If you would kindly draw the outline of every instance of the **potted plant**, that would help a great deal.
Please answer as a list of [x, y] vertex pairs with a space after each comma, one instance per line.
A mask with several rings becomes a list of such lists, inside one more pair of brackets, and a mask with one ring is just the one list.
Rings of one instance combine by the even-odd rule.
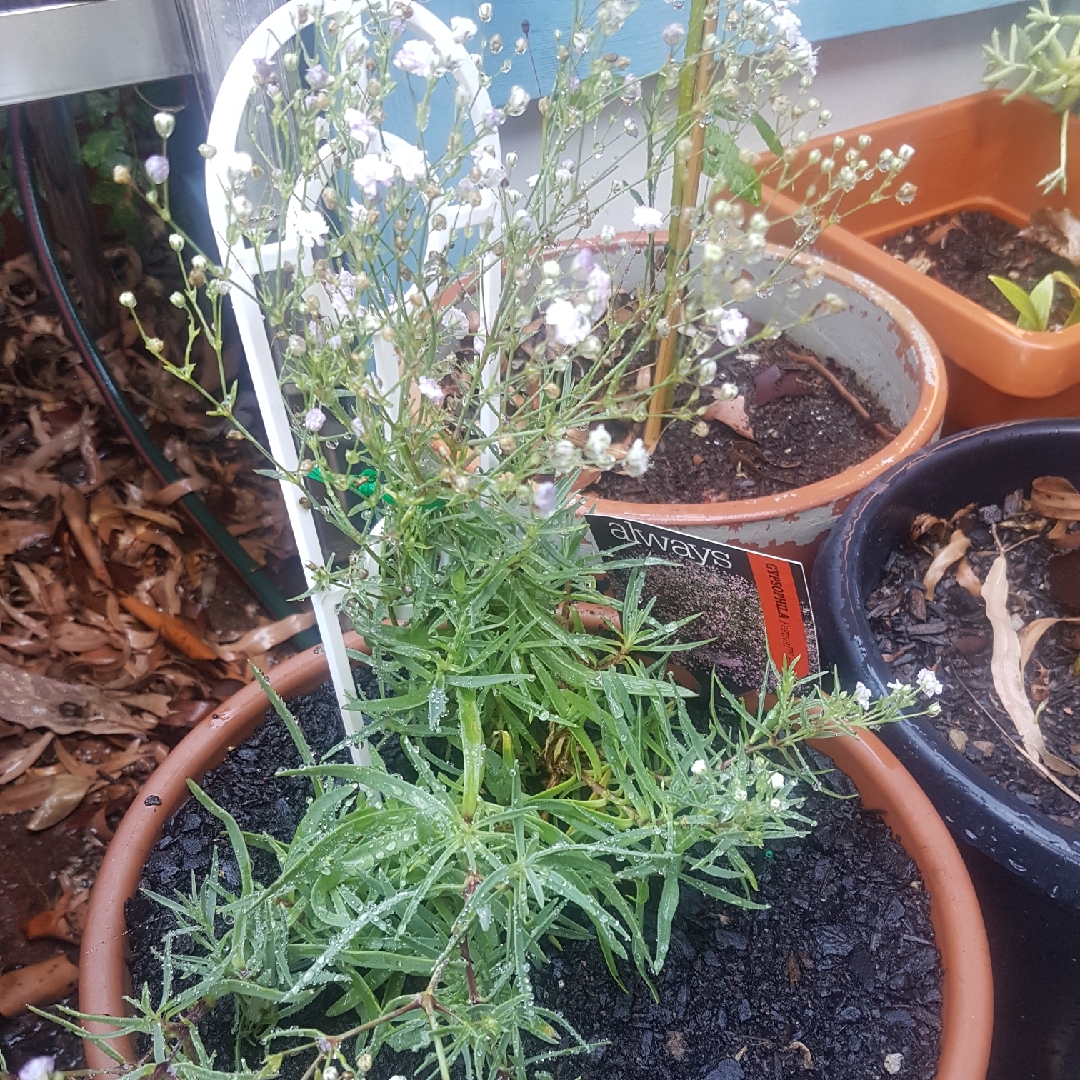
[[[1061, 231], [1079, 209], [1077, 185], [1067, 185], [1068, 160], [1080, 151], [1080, 130], [1073, 115], [1074, 92], [1067, 79], [1058, 84], [1074, 33], [1073, 16], [1050, 14], [1048, 0], [1030, 9], [1026, 28], [1013, 27], [1007, 48], [995, 37], [987, 47], [989, 83], [1013, 83], [1013, 91], [993, 90], [901, 115], [809, 144], [804, 152], [816, 155], [817, 167], [804, 172], [794, 191], [764, 197], [780, 214], [792, 210], [801, 186], [814, 181], [822, 163], [839, 157], [833, 146], [852, 146], [862, 132], [881, 142], [902, 141], [917, 149], [898, 197], [867, 206], [822, 233], [813, 246], [826, 257], [876, 282], [906, 304], [934, 338], [946, 358], [950, 387], [949, 424], [961, 428], [1013, 419], [1076, 415], [1080, 407], [1080, 386], [1073, 361], [1080, 333], [1069, 319], [1072, 292], [1060, 281], [1043, 289], [1057, 299], [1048, 319], [1031, 322], [990, 284], [989, 275], [1000, 276], [1027, 294], [1052, 271], [1075, 280], [1075, 267]], [[810, 159], [801, 156], [792, 167], [799, 171]]]
[[[906, 460], [873, 483], [849, 508], [822, 549], [814, 571], [812, 588], [823, 656], [838, 668], [843, 686], [863, 685], [871, 694], [886, 693], [900, 659], [926, 660], [931, 645], [912, 645], [903, 658], [895, 654], [903, 646], [880, 648], [886, 619], [905, 636], [909, 605], [894, 605], [877, 594], [890, 563], [911, 578], [912, 592], [919, 592], [925, 566], [905, 563], [916, 516], [924, 514], [956, 519], [947, 527], [950, 537], [959, 526], [958, 544], [975, 579], [960, 574], [968, 587], [954, 583], [959, 561], [951, 561], [926, 616], [954, 641], [951, 647], [940, 646], [939, 677], [952, 681], [959, 697], [946, 702], [939, 723], [915, 718], [882, 733], [885, 740], [918, 780], [958, 836], [1067, 906], [1080, 906], [1080, 842], [1067, 814], [1075, 802], [1059, 786], [1072, 784], [1067, 764], [1063, 774], [1047, 768], [1038, 749], [1033, 760], [1003, 701], [1020, 708], [1033, 693], [1049, 739], [1059, 723], [1060, 690], [1041, 694], [1033, 684], [1048, 683], [1038, 664], [1054, 665], [1045, 653], [1029, 650], [1018, 663], [1012, 699], [1000, 681], [1010, 662], [998, 637], [1009, 630], [1001, 622], [991, 627], [987, 582], [999, 553], [1008, 572], [1007, 605], [1019, 630], [1038, 615], [1054, 630], [1046, 605], [1061, 603], [1042, 582], [1048, 557], [1054, 578], [1069, 562], [1054, 564], [1054, 542], [1041, 541], [1010, 552], [1013, 536], [1005, 525], [993, 523], [1002, 546], [984, 545], [979, 531], [1008, 496], [1021, 521], [1035, 480], [1046, 474], [1076, 478], [1080, 470], [1077, 449], [1080, 424], [1073, 419], [1005, 424], [958, 434]], [[925, 563], [942, 548], [939, 538], [928, 532], [917, 539]], [[1035, 517], [1053, 521], [1059, 510], [1037, 502]], [[995, 720], [992, 739], [977, 730], [975, 718]], [[979, 631], [956, 631], [950, 621], [959, 617]], [[978, 708], [960, 684], [980, 687]], [[1042, 786], [1063, 800], [1062, 808], [1049, 805]], [[1034, 525], [1022, 535], [1036, 541], [1043, 527]], [[1042, 641], [1050, 649], [1066, 622]], [[907, 641], [919, 642], [920, 621]], [[984, 517], [966, 518], [971, 505]], [[1037, 560], [1026, 569], [1023, 556]], [[1067, 663], [1070, 646], [1062, 638]]]
[[[550, 938], [595, 936], [613, 973], [622, 959], [646, 979], [662, 969], [680, 894], [691, 888], [716, 901], [753, 904], [746, 850], [798, 832], [795, 784], [816, 785], [800, 746], [815, 736], [861, 786], [868, 805], [885, 807], [928, 884], [944, 967], [940, 1077], [977, 1080], [986, 1071], [991, 1005], [985, 941], [969, 880], [945, 831], [884, 751], [855, 731], [895, 717], [920, 697], [906, 685], [875, 705], [772, 670], [753, 710], [716, 685], [709, 705], [667, 676], [676, 627], [654, 621], [633, 565], [625, 597], [598, 617], [597, 560], [585, 550], [573, 489], [582, 462], [615, 467], [607, 425], [625, 421], [687, 371], [677, 362], [668, 377], [639, 381], [640, 358], [671, 326], [688, 269], [677, 264], [671, 287], [638, 290], [632, 323], [608, 302], [626, 276], [589, 249], [549, 246], [612, 180], [603, 166], [598, 180], [566, 158], [569, 141], [636, 89], [607, 43], [630, 14], [620, 0], [604, 0], [596, 26], [575, 25], [560, 50], [555, 89], [545, 99], [542, 167], [525, 197], [490, 139], [498, 116], [472, 117], [468, 92], [452, 96], [456, 115], [443, 158], [424, 153], [423, 129], [444, 72], [469, 61], [464, 45], [481, 31], [464, 16], [442, 28], [413, 10], [295, 4], [296, 33], [255, 65], [251, 103], [255, 150], [210, 173], [229, 184], [228, 249], [244, 256], [217, 266], [174, 233], [188, 286], [173, 298], [217, 352], [222, 298], [245, 291], [262, 305], [291, 398], [291, 433], [303, 450], [296, 468], [274, 466], [356, 549], [346, 561], [313, 568], [314, 582], [340, 588], [343, 612], [363, 636], [351, 644], [375, 680], [359, 705], [370, 720], [360, 737], [391, 736], [399, 759], [389, 768], [375, 750], [355, 764], [315, 763], [282, 697], [325, 680], [327, 658], [316, 651], [286, 664], [204, 723], [138, 802], [99, 879], [85, 939], [84, 1011], [93, 1013], [95, 1063], [114, 1039], [150, 1034], [156, 1067], [195, 1077], [210, 1063], [191, 1034], [212, 1004], [227, 997], [238, 1012], [227, 1040], [264, 1039], [266, 1073], [280, 1068], [278, 1036], [325, 985], [349, 984], [333, 1010], [357, 1012], [355, 1030], [302, 1037], [323, 1077], [366, 1071], [382, 1045], [419, 1048], [429, 1071], [524, 1075], [532, 1038], [550, 1047], [564, 1023], [536, 999], [531, 979]], [[187, 788], [226, 827], [238, 863], [235, 886], [212, 872], [196, 885], [197, 900], [168, 899], [196, 946], [168, 937], [162, 967], [178, 977], [160, 1004], [143, 993], [134, 1017], [123, 1019], [122, 902], [136, 888], [137, 865]], [[203, 770], [255, 726], [269, 701], [295, 735], [313, 800], [291, 839], [246, 838], [231, 813], [193, 785]], [[415, 93], [418, 146], [380, 131], [389, 94]], [[725, 217], [715, 265], [737, 268], [762, 245]], [[166, 158], [146, 162], [149, 196], [169, 222]], [[144, 326], [148, 346], [178, 377], [194, 382], [187, 351], [176, 356]], [[265, 846], [282, 871], [267, 888], [250, 870], [249, 846]], [[282, 231], [301, 236], [297, 262], [270, 265], [264, 258]], [[649, 456], [640, 438], [625, 448], [621, 468], [644, 471]], [[231, 389], [212, 408], [235, 422]], [[802, 288], [803, 268], [768, 285]], [[811, 296], [801, 318], [838, 304]], [[258, 124], [269, 128], [274, 154], [258, 141]], [[721, 272], [703, 280], [720, 291], [728, 283]], [[520, 87], [507, 108], [525, 108]]]

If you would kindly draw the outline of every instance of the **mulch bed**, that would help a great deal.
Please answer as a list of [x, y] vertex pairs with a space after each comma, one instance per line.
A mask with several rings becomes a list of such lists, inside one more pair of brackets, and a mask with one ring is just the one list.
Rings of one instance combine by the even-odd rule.
[[[751, 911], [715, 904], [686, 888], [675, 922], [670, 957], [656, 983], [659, 1001], [630, 969], [624, 971], [625, 992], [612, 981], [595, 944], [568, 942], [550, 951], [551, 963], [536, 974], [535, 987], [546, 1004], [561, 1011], [589, 1040], [608, 1041], [587, 1055], [554, 1060], [548, 1067], [557, 1080], [625, 1078], [629, 1080], [730, 1080], [803, 1077], [811, 1065], [815, 1074], [843, 1080], [884, 1077], [886, 1055], [902, 1054], [901, 1076], [933, 1080], [939, 1048], [941, 974], [926, 894], [913, 864], [877, 817], [860, 809], [858, 801], [811, 794], [805, 810], [819, 825], [808, 838], [779, 842], [751, 856], [767, 911]], [[295, 829], [310, 792], [304, 780], [273, 777], [277, 768], [299, 763], [285, 727], [271, 715], [268, 722], [205, 777], [204, 788], [236, 814], [243, 829], [266, 829], [281, 839]], [[207, 871], [216, 846], [225, 882], [234, 882], [237, 872], [220, 824], [191, 799], [171, 818], [143, 873], [142, 886], [168, 895]], [[160, 986], [160, 970], [153, 953], [174, 923], [171, 914], [141, 894], [126, 905], [134, 986], [149, 982], [152, 998]], [[328, 686], [294, 702], [292, 707], [313, 746], [322, 752], [340, 737], [340, 719]], [[203, 1022], [209, 1043], [231, 1052], [231, 1009], [226, 1003]], [[382, 1050], [371, 1076], [415, 1075], [418, 1058]], [[854, 791], [846, 777], [833, 773], [833, 784], [846, 795]], [[317, 1024], [323, 1019], [306, 1011], [297, 1022]], [[303, 1063], [296, 1057], [287, 1063], [299, 1075]]]
[[[758, 343], [720, 361], [717, 378], [702, 394], [701, 403], [712, 404], [712, 391], [728, 381], [739, 387], [753, 439], [716, 420], [668, 423], [644, 476], [635, 479], [616, 469], [601, 475], [589, 490], [604, 498], [647, 503], [712, 503], [760, 497], [785, 492], [831, 477], [877, 453], [889, 439], [874, 424], [890, 427], [888, 414], [851, 371], [830, 358], [810, 354], [785, 334], [775, 341]], [[866, 422], [825, 378], [794, 357], [799, 355], [812, 355], [830, 370], [871, 415]], [[689, 391], [681, 387], [675, 403], [684, 402]], [[618, 438], [614, 424], [607, 427]]]
[[[989, 279], [990, 274], [1008, 278], [1028, 292], [1049, 273], [1060, 270], [1077, 277], [1077, 267], [1040, 243], [1020, 235], [1021, 230], [1013, 224], [982, 211], [963, 211], [956, 214], [944, 215], [889, 238], [881, 245], [886, 252], [1011, 323], [1017, 322], [1017, 311]], [[1050, 322], [1051, 328], [1062, 325], [1072, 310], [1073, 301], [1063, 287], [1056, 290]]]
[[[949, 572], [938, 585], [933, 600], [926, 600], [922, 584], [931, 556], [930, 536], [894, 551], [882, 581], [865, 603], [876, 645], [899, 680], [911, 683], [920, 668], [934, 668], [943, 684], [942, 711], [932, 722], [957, 750], [1024, 803], [1051, 816], [1057, 823], [1080, 829], [1080, 804], [1043, 777], [1020, 753], [1020, 736], [994, 690], [991, 664], [993, 633], [983, 601], [958, 584]], [[1074, 616], [1077, 610], [1053, 597], [1047, 583], [1052, 564], [1062, 553], [1044, 537], [1051, 525], [1020, 509], [1020, 492], [1001, 505], [974, 508], [955, 522], [972, 542], [967, 555], [976, 576], [983, 581], [997, 553], [992, 525], [1008, 553], [1009, 608], [1017, 625], [1026, 625], [1036, 618]], [[1050, 750], [1071, 764], [1080, 766], [1080, 682], [1075, 667], [1080, 647], [1080, 624], [1064, 623], [1050, 629], [1038, 643], [1025, 669], [1027, 693], [1034, 707], [1044, 706], [1038, 723]], [[1059, 779], [1080, 796], [1079, 779], [1061, 775]]]

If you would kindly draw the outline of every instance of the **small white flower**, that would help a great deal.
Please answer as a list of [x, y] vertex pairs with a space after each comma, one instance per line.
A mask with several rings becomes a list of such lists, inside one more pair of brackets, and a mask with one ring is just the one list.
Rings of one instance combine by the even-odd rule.
[[55, 1058], [51, 1056], [40, 1056], [31, 1058], [23, 1064], [18, 1073], [19, 1080], [48, 1080], [55, 1067]]
[[458, 44], [464, 44], [472, 38], [477, 32], [477, 26], [471, 19], [457, 16], [451, 18], [450, 23], [450, 28], [454, 41]]
[[531, 98], [528, 92], [520, 86], [514, 85], [511, 90], [505, 106], [506, 113], [511, 116], [520, 116], [525, 110], [530, 102]]
[[441, 405], [445, 395], [439, 382], [433, 378], [426, 376], [421, 376], [418, 382], [419, 392], [437, 405]]
[[717, 374], [717, 363], [714, 359], [706, 357], [700, 362], [698, 370], [698, 382], [703, 386], [707, 386], [713, 382]]
[[119, 303], [130, 310], [135, 308], [137, 304], [137, 300], [133, 292], [129, 291], [123, 291], [119, 297]]
[[630, 8], [626, 0], [604, 0], [597, 14], [598, 21], [605, 35], [612, 35], [622, 28], [630, 14]]
[[738, 384], [731, 382], [723, 382], [715, 393], [716, 400], [721, 401], [731, 401], [738, 397], [740, 392]]
[[486, 22], [490, 21], [492, 17], [492, 4], [487, 2], [479, 4], [478, 14], [482, 22]]
[[585, 453], [588, 457], [598, 460], [604, 457], [611, 444], [612, 440], [605, 427], [601, 424], [590, 431], [586, 444]]
[[663, 225], [664, 217], [661, 211], [649, 206], [638, 206], [634, 208], [632, 219], [635, 227], [649, 233], [656, 231]]
[[625, 455], [624, 468], [627, 475], [636, 478], [642, 476], [648, 470], [650, 462], [648, 453], [641, 438], [637, 438]]
[[244, 195], [233, 195], [231, 202], [232, 209], [238, 221], [242, 224], [248, 224], [254, 211], [253, 203]]
[[731, 795], [734, 802], [743, 802], [747, 800], [747, 793], [744, 787], [738, 786], [732, 789]]
[[556, 342], [568, 346], [575, 346], [581, 343], [588, 335], [591, 329], [591, 324], [587, 314], [566, 299], [557, 299], [550, 304], [545, 313], [546, 323], [554, 329]]
[[720, 342], [725, 346], [734, 347], [742, 344], [746, 339], [749, 321], [738, 309], [728, 308], [723, 311], [716, 325]]
[[130, 169], [126, 166], [122, 164], [118, 164], [114, 166], [112, 176], [113, 182], [120, 185], [125, 185], [130, 184], [132, 179]]
[[178, 253], [183, 250], [185, 243], [184, 237], [178, 233], [174, 233], [169, 236], [168, 241], [170, 247], [173, 251]]
[[574, 464], [577, 454], [576, 448], [573, 443], [566, 439], [561, 439], [556, 442], [551, 454], [551, 464], [558, 470], [565, 470]]
[[916, 677], [916, 684], [920, 692], [929, 698], [936, 696], [942, 693], [943, 689], [943, 685], [933, 670], [926, 668], [922, 668], [918, 673]]
[[927, 707], [926, 712], [932, 716], [937, 716], [941, 714], [942, 708], [939, 702], [933, 701]]
[[535, 187], [539, 180], [539, 174], [531, 174], [526, 180], [527, 185], [531, 189]]
[[608, 244], [612, 243], [616, 235], [616, 231], [612, 225], [604, 225], [600, 232], [600, 237], [603, 243]]
[[326, 421], [326, 415], [321, 409], [314, 407], [306, 413], [304, 422], [307, 430], [312, 433], [316, 433], [321, 430]]
[[907, 684], [900, 681], [894, 681], [887, 684], [889, 690], [895, 693], [909, 690], [910, 688]]
[[455, 338], [459, 339], [469, 334], [469, 320], [465, 312], [456, 307], [448, 307], [441, 317], [441, 325], [451, 333]]
[[783, 801], [780, 799], [775, 797], [770, 800], [770, 807], [773, 811], [777, 812], [783, 809], [784, 805]]
[[289, 336], [287, 343], [286, 350], [289, 355], [296, 356], [300, 356], [306, 354], [307, 350], [307, 345], [305, 340], [301, 335], [294, 334]]
[[410, 74], [427, 79], [432, 77], [436, 72], [438, 54], [433, 46], [428, 42], [417, 39], [410, 39], [401, 46], [393, 61], [394, 66]]
[[402, 144], [392, 151], [390, 159], [393, 166], [400, 171], [402, 178], [408, 183], [413, 183], [426, 175], [427, 167], [426, 158], [424, 152], [418, 148], [406, 144]]
[[186, 307], [186, 299], [183, 293], [175, 291], [169, 297], [170, 302], [175, 308], [182, 309]]
[[302, 211], [297, 214], [295, 226], [298, 235], [313, 244], [321, 244], [325, 239], [329, 231], [329, 224], [323, 215], [317, 210]]
[[603, 268], [597, 265], [590, 270], [586, 283], [586, 295], [592, 306], [592, 314], [594, 318], [600, 318], [606, 309], [611, 295], [611, 277]]
[[161, 138], [168, 139], [175, 129], [175, 117], [172, 113], [164, 112], [157, 112], [153, 118], [153, 124], [156, 131]]
[[860, 681], [856, 685], [855, 689], [852, 694], [852, 698], [857, 702], [864, 711], [869, 710], [871, 703], [871, 693], [868, 687]]
[[897, 151], [897, 156], [906, 164], [913, 156], [915, 152], [914, 148], [907, 144], [902, 144]]
[[144, 165], [147, 175], [153, 184], [158, 185], [165, 183], [170, 173], [170, 165], [168, 159], [162, 155], [156, 153], [145, 160]]
[[253, 167], [253, 162], [250, 154], [243, 152], [237, 152], [230, 155], [226, 168], [226, 174], [229, 180], [234, 182], [242, 179], [251, 174]]
[[536, 484], [533, 492], [532, 511], [535, 516], [546, 520], [554, 514], [557, 506], [557, 495], [556, 486], [553, 482], [547, 481]]
[[785, 785], [786, 781], [784, 776], [778, 772], [772, 774], [769, 781], [771, 786], [774, 790], [781, 790]]
[[696, 759], [690, 767], [690, 773], [695, 776], [704, 774], [707, 770], [707, 762], [703, 759]]

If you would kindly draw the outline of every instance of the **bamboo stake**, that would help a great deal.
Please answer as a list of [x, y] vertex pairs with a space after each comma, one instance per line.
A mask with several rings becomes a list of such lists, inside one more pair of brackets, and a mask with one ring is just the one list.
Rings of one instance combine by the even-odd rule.
[[[676, 154], [672, 206], [678, 209], [677, 222], [669, 239], [666, 257], [665, 304], [664, 317], [669, 320], [679, 301], [675, 289], [678, 274], [690, 245], [690, 214], [696, 206], [703, 161], [705, 131], [703, 110], [712, 77], [713, 51], [701, 49], [705, 36], [716, 33], [717, 15], [713, 14], [705, 18], [705, 0], [693, 0], [690, 16], [691, 32], [686, 46], [696, 46], [699, 55], [696, 67], [696, 81], [691, 102], [680, 101], [680, 120], [689, 114], [691, 118], [691, 151], [684, 165]], [[670, 407], [671, 388], [663, 385], [670, 373], [677, 343], [677, 334], [673, 327], [667, 337], [661, 340], [654, 371], [653, 381], [657, 388], [650, 399], [643, 441], [651, 454], [660, 438], [663, 416]]]

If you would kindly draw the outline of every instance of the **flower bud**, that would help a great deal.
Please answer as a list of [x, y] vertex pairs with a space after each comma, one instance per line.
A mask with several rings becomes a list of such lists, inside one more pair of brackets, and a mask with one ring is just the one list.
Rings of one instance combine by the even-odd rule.
[[829, 314], [837, 314], [848, 310], [849, 304], [835, 293], [827, 293], [822, 300], [822, 306]]
[[137, 304], [136, 298], [133, 292], [129, 291], [123, 291], [119, 297], [119, 303], [130, 310], [133, 310]]
[[162, 111], [155, 114], [153, 118], [153, 124], [156, 131], [162, 139], [169, 139], [175, 128], [175, 116], [171, 113]]
[[132, 179], [130, 170], [126, 165], [119, 164], [114, 167], [112, 175], [113, 182], [117, 184], [124, 185], [130, 184]]
[[206, 143], [199, 144], [198, 150], [199, 154], [206, 160], [212, 159], [217, 154], [217, 149], [213, 145]]
[[183, 293], [179, 291], [175, 291], [168, 297], [171, 304], [178, 309], [184, 309], [186, 305], [186, 299]]
[[173, 251], [178, 253], [182, 251], [185, 245], [185, 241], [183, 236], [176, 233], [171, 233], [168, 239], [169, 246]]

